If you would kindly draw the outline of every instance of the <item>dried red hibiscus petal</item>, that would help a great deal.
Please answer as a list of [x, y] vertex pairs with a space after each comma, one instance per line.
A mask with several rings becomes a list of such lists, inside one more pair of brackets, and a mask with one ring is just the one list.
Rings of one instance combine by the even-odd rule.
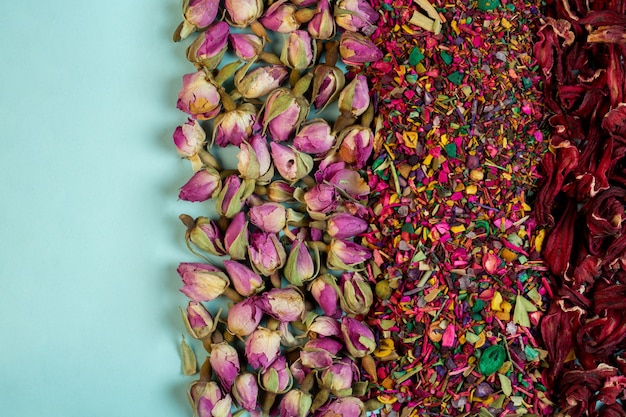
[[543, 252], [543, 256], [545, 261], [552, 273], [558, 276], [563, 276], [569, 267], [574, 241], [574, 233], [575, 229], [577, 208], [574, 200], [568, 199], [565, 209], [558, 222], [550, 233]]

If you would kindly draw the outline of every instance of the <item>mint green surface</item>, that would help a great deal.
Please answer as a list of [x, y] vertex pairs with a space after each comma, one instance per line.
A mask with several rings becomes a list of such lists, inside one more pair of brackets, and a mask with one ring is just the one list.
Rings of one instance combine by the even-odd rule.
[[177, 307], [186, 305], [175, 270], [178, 262], [194, 260], [184, 247], [183, 229], [176, 216], [185, 211], [193, 214], [199, 209], [177, 199], [177, 190], [191, 174], [190, 167], [178, 158], [171, 141], [172, 130], [186, 118], [174, 107], [181, 75], [194, 69], [184, 60], [185, 46], [172, 44], [170, 36], [180, 21], [180, 0], [112, 0], [97, 2], [64, 0], [54, 1], [0, 1], [0, 237], [0, 417], [127, 417], [191, 416], [184, 390], [189, 379], [181, 374], [178, 346], [183, 329]]

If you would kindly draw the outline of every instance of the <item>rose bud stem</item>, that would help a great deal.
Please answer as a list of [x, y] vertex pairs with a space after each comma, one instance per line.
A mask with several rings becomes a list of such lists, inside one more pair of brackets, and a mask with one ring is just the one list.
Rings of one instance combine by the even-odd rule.
[[195, 225], [195, 220], [190, 216], [185, 214], [181, 214], [179, 217], [179, 218], [184, 225], [189, 229], [193, 228]]
[[[307, 326], [305, 324], [300, 321], [295, 321], [290, 324], [296, 329], [304, 332], [307, 330]], [[308, 302], [305, 303], [307, 310], [308, 308]]]
[[233, 289], [229, 287], [228, 286], [222, 295], [226, 296], [228, 299], [236, 303], [243, 300], [243, 297], [239, 294]]
[[324, 46], [325, 52], [325, 64], [331, 66], [335, 66], [337, 61], [339, 57], [338, 47], [340, 43], [337, 41], [330, 42], [326, 42]]
[[[213, 344], [217, 344], [222, 342], [224, 341], [223, 334], [220, 332], [214, 332], [211, 338], [211, 340]], [[210, 352], [210, 349], [208, 349], [206, 350]]]
[[260, 196], [264, 196], [267, 195], [267, 188], [266, 186], [256, 185], [254, 191], [254, 193]]
[[317, 12], [317, 11], [312, 9], [308, 9], [304, 8], [306, 9], [301, 9], [295, 12], [294, 16], [296, 21], [301, 24], [308, 22], [314, 17]]
[[208, 151], [204, 149], [203, 149], [198, 152], [198, 155], [202, 163], [206, 166], [211, 167], [217, 170], [221, 170], [221, 166], [220, 165], [216, 158]]
[[269, 416], [269, 412], [275, 401], [276, 395], [276, 393], [268, 392], [266, 390], [266, 394], [265, 397], [263, 401], [262, 410], [264, 416]]
[[266, 325], [265, 327], [270, 330], [277, 330], [280, 324], [280, 321], [271, 317], [270, 316], [267, 320]]
[[254, 34], [262, 38], [267, 42], [270, 43], [272, 42], [267, 35], [267, 33], [263, 25], [259, 22], [255, 20], [254, 22], [250, 23], [250, 28]]
[[230, 169], [228, 170], [224, 170], [220, 171], [220, 176], [222, 180], [223, 180], [232, 175], [239, 175], [239, 171], [238, 170]]
[[309, 372], [303, 380], [301, 386], [301, 390], [306, 393], [309, 393], [310, 391], [313, 387], [315, 380], [315, 372]]
[[340, 114], [335, 123], [333, 127], [333, 132], [338, 132], [349, 126], [353, 125], [356, 120], [353, 116], [346, 114], [341, 113], [343, 114]]
[[211, 335], [206, 337], [201, 340], [203, 346], [206, 351], [209, 352], [211, 351], [211, 345], [214, 343], [212, 339], [213, 337], [213, 335]]
[[229, 331], [227, 329], [223, 334], [224, 340], [230, 344], [236, 340], [235, 336]]
[[375, 361], [372, 357], [372, 356], [368, 354], [361, 359], [361, 364], [363, 368], [372, 378], [373, 382], [377, 383], [378, 379], [376, 369], [376, 365]]
[[220, 86], [234, 74], [237, 70], [241, 62], [239, 61], [235, 61], [228, 64], [223, 67], [217, 74], [214, 78], [215, 83]]
[[308, 243], [311, 248], [318, 247], [316, 248], [320, 251], [318, 252], [328, 252], [329, 248], [328, 244], [318, 241], [309, 241]]
[[206, 357], [204, 362], [200, 368], [199, 377], [199, 381], [206, 382], [210, 381], [211, 377], [211, 366], [209, 361], [209, 357]]
[[271, 274], [270, 280], [274, 288], [281, 288], [282, 285], [280, 275], [279, 276], [278, 272], [273, 272], [275, 273]]
[[226, 112], [235, 110], [236, 106], [235, 102], [231, 96], [222, 88], [221, 87], [218, 91], [220, 95], [221, 100], [223, 107]]
[[320, 58], [325, 44], [323, 40], [319, 39], [316, 39], [315, 41], [317, 45], [316, 49], [317, 53], [315, 58], [315, 62], [319, 62], [319, 60]]
[[301, 77], [300, 71], [296, 69], [292, 69], [291, 73], [289, 78], [290, 84], [294, 89], [295, 87], [295, 86], [300, 79]]
[[309, 175], [302, 178], [302, 182], [306, 185], [307, 188], [312, 188], [317, 184], [315, 179]]
[[368, 107], [361, 117], [361, 125], [365, 127], [370, 127], [374, 118], [374, 107], [371, 101]]
[[282, 65], [282, 62], [281, 62], [279, 57], [275, 54], [270, 52], [263, 51], [259, 54], [258, 59], [269, 64], [276, 65]]
[[296, 237], [287, 226], [283, 229], [283, 233], [291, 240], [294, 241], [297, 239]]
[[330, 394], [329, 390], [325, 388], [318, 392], [318, 393], [315, 397], [312, 403], [310, 410], [313, 412], [326, 403], [328, 399]]

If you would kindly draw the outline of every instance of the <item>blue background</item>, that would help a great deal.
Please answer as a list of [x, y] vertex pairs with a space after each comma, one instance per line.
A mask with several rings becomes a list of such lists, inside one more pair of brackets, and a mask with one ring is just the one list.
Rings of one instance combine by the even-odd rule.
[[190, 378], [181, 375], [178, 345], [183, 328], [177, 308], [186, 304], [175, 269], [179, 261], [192, 260], [184, 246], [183, 229], [177, 217], [181, 212], [199, 210], [177, 199], [177, 190], [191, 174], [189, 164], [179, 159], [171, 141], [172, 130], [186, 118], [174, 108], [182, 74], [194, 70], [184, 59], [185, 45], [175, 45], [170, 38], [181, 17], [180, 0], [36, 1], [0, 1], [0, 136], [0, 404], [0, 416], [81, 416], [191, 416], [185, 393]]

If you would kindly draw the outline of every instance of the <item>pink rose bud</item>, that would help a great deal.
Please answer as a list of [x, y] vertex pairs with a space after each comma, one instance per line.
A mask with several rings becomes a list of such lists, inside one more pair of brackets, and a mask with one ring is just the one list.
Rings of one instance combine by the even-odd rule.
[[300, 360], [298, 359], [291, 364], [290, 369], [291, 372], [294, 378], [298, 384], [302, 384], [302, 383], [307, 375], [311, 373], [311, 369], [303, 366]]
[[187, 58], [190, 62], [195, 63], [209, 70], [215, 69], [220, 63], [227, 49], [227, 43], [229, 31], [229, 27], [227, 23], [223, 22], [217, 22], [202, 33], [193, 41], [187, 49]]
[[191, 301], [189, 301], [186, 311], [186, 315], [183, 313], [184, 320], [188, 331], [191, 336], [197, 339], [202, 339], [211, 335], [214, 330], [214, 321], [210, 313], [206, 309], [202, 303]]
[[191, 118], [181, 126], [177, 127], [173, 135], [173, 140], [178, 152], [182, 157], [189, 158], [194, 156], [203, 149], [206, 136], [205, 132], [199, 122]]
[[353, 198], [358, 200], [366, 197], [370, 194], [370, 189], [366, 181], [363, 179], [358, 171], [351, 169], [340, 169], [330, 176], [327, 181], [345, 192]]
[[[315, 318], [308, 327], [307, 331], [323, 337], [339, 336], [341, 333], [339, 322], [336, 319], [326, 315], [320, 315]], [[335, 306], [337, 303], [335, 300]]]
[[188, 231], [189, 235], [189, 240], [200, 249], [216, 256], [222, 256], [227, 254], [225, 249], [221, 232], [215, 223], [209, 219], [201, 216], [196, 219], [193, 227]]
[[370, 39], [363, 35], [353, 32], [344, 32], [340, 39], [339, 50], [341, 58], [345, 64], [359, 66], [367, 62], [373, 62], [382, 58], [383, 54]]
[[259, 389], [258, 385], [257, 378], [253, 373], [245, 372], [235, 378], [231, 393], [239, 405], [245, 410], [252, 411], [258, 408], [257, 400], [258, 400]]
[[261, 372], [260, 379], [262, 388], [266, 391], [271, 393], [280, 394], [287, 392], [293, 386], [293, 378], [290, 371], [284, 356], [280, 356]]
[[255, 294], [264, 289], [264, 282], [262, 278], [248, 267], [236, 261], [230, 260], [225, 260], [223, 263], [233, 285], [233, 286], [238, 293], [245, 297]]
[[323, 274], [314, 280], [309, 288], [312, 295], [326, 315], [335, 319], [341, 317], [342, 312], [339, 307], [339, 289], [333, 275], [329, 274]]
[[244, 213], [239, 211], [232, 219], [225, 233], [224, 240], [224, 246], [231, 259], [238, 260], [245, 260], [248, 247], [248, 239], [249, 235], [248, 228], [248, 222]]
[[192, 300], [197, 302], [204, 301], [208, 301], [219, 297], [226, 289], [230, 283], [226, 274], [210, 264], [192, 263], [181, 263], [177, 269], [178, 273], [182, 279], [184, 285], [181, 290], [184, 294]]
[[310, 339], [304, 346], [300, 352], [300, 358], [302, 365], [312, 369], [325, 369], [332, 365], [333, 360], [342, 348], [342, 344], [335, 340], [328, 338], [323, 338], [319, 339]]
[[269, 129], [271, 136], [274, 141], [284, 141], [289, 139], [295, 131], [298, 126], [305, 120], [309, 112], [309, 105], [305, 98], [296, 96], [291, 89], [281, 88], [271, 92], [266, 101], [262, 120], [263, 130]]
[[269, 7], [259, 21], [265, 28], [276, 32], [285, 33], [289, 33], [299, 28], [300, 24], [296, 18], [297, 9], [295, 5], [287, 2], [287, 0], [278, 0]]
[[360, 417], [364, 412], [365, 407], [362, 401], [355, 397], [342, 397], [331, 401], [324, 406], [320, 408], [315, 412], [314, 417], [334, 417], [338, 416], [345, 417]]
[[263, 13], [264, 8], [263, 4], [263, 0], [225, 0], [224, 5], [229, 17], [230, 24], [235, 27], [244, 28], [248, 26], [259, 18]]
[[323, 213], [324, 214], [328, 213], [336, 208], [338, 204], [336, 190], [332, 185], [321, 183], [323, 184], [317, 184], [304, 194], [304, 198], [309, 212]]
[[359, 373], [355, 363], [351, 360], [347, 358], [335, 362], [321, 373], [321, 384], [324, 388], [329, 389], [332, 394], [338, 397], [345, 397], [352, 394], [352, 385], [355, 380], [358, 380]]
[[212, 369], [217, 376], [222, 386], [226, 390], [230, 390], [231, 387], [236, 377], [240, 370], [239, 358], [236, 349], [226, 342], [222, 342], [220, 343], [211, 345], [211, 349], [209, 361]]
[[257, 184], [265, 182], [265, 177], [269, 177], [270, 181], [274, 172], [272, 168], [272, 159], [267, 144], [266, 139], [260, 135], [257, 134], [252, 136], [249, 142], [243, 142], [240, 146], [240, 151], [237, 156], [238, 162], [237, 168], [244, 178], [257, 180]]
[[353, 237], [365, 232], [368, 228], [368, 222], [360, 218], [347, 213], [337, 213], [332, 215], [328, 218], [327, 231], [330, 236], [335, 238], [342, 239]]
[[248, 213], [249, 214], [251, 223], [253, 224], [263, 231], [270, 233], [277, 233], [283, 230], [287, 224], [287, 210], [282, 204], [269, 202], [258, 206], [251, 207]]
[[299, 70], [303, 70], [310, 67], [314, 62], [317, 51], [316, 44], [312, 39], [308, 32], [303, 30], [296, 30], [288, 34], [287, 40], [283, 44], [283, 46], [280, 59], [284, 64], [293, 69]]
[[286, 180], [292, 183], [296, 182], [309, 174], [313, 167], [314, 162], [311, 156], [305, 153], [298, 151], [290, 146], [281, 145], [275, 142], [270, 143], [271, 152], [274, 162], [274, 164], [280, 175]]
[[286, 263], [284, 271], [285, 278], [293, 285], [299, 286], [315, 277], [319, 268], [319, 256], [316, 256], [317, 263], [314, 261], [305, 242], [298, 238], [293, 244]]
[[363, 75], [357, 75], [342, 91], [339, 96], [338, 103], [339, 109], [342, 114], [346, 114], [356, 118], [361, 115], [366, 111], [370, 104], [369, 88], [367, 78]]
[[285, 288], [274, 288], [263, 294], [260, 298], [257, 304], [263, 312], [281, 322], [288, 322], [301, 320], [305, 312], [305, 305], [302, 293], [296, 289], [291, 287]]
[[266, 369], [270, 365], [280, 356], [280, 340], [281, 342], [280, 332], [270, 330], [263, 328], [258, 328], [245, 340], [245, 355], [250, 366], [255, 369], [260, 368]]
[[284, 247], [279, 241], [277, 235], [272, 233], [258, 232], [251, 234], [250, 238], [249, 253], [250, 261], [254, 270], [262, 275], [269, 276], [284, 266], [287, 256]]
[[359, 315], [367, 314], [373, 302], [373, 293], [370, 285], [363, 276], [357, 272], [346, 272], [341, 275], [340, 280], [340, 286], [343, 296], [340, 300], [342, 309], [348, 314]]
[[334, 145], [336, 141], [336, 136], [333, 132], [332, 134], [330, 125], [324, 119], [314, 119], [304, 124], [303, 124], [293, 140], [293, 145], [296, 150], [306, 153], [316, 155], [322, 155], [328, 152]]
[[261, 310], [256, 304], [256, 299], [251, 297], [229, 307], [227, 322], [227, 329], [230, 333], [240, 337], [246, 337], [253, 333], [258, 327], [263, 315]]
[[373, 151], [374, 135], [371, 128], [355, 125], [346, 128], [340, 132], [338, 140], [341, 144], [339, 148], [339, 155], [343, 161], [352, 164], [358, 169], [363, 168], [366, 164]]
[[256, 58], [263, 50], [264, 44], [264, 40], [255, 34], [230, 34], [230, 41], [233, 51], [237, 57], [244, 61], [250, 61]]
[[214, 140], [217, 145], [221, 147], [225, 147], [231, 144], [235, 146], [240, 146], [244, 141], [249, 139], [253, 134], [255, 130], [255, 125], [257, 118], [257, 109], [252, 103], [245, 103], [234, 110], [222, 112], [216, 118], [214, 122]]
[[257, 68], [245, 75], [235, 77], [235, 86], [242, 96], [249, 99], [262, 97], [275, 90], [289, 77], [289, 71], [285, 66], [279, 65], [270, 65]]
[[193, 382], [189, 391], [189, 397], [193, 403], [199, 417], [231, 417], [231, 412], [232, 400], [229, 394], [223, 395], [217, 383], [212, 381], [207, 382], [198, 380]]
[[201, 70], [195, 73], [183, 75], [183, 85], [178, 95], [177, 108], [182, 111], [188, 114], [194, 119], [207, 120], [214, 118], [221, 111], [220, 96], [218, 90], [215, 84], [209, 80], [204, 70]]
[[306, 417], [309, 413], [310, 408], [312, 404], [312, 396], [298, 389], [292, 389], [283, 396], [279, 406], [279, 417]]
[[328, 40], [334, 37], [336, 28], [335, 23], [335, 19], [332, 12], [331, 12], [328, 0], [319, 0], [317, 12], [309, 22], [307, 29], [313, 39]]
[[202, 29], [208, 27], [215, 19], [217, 15], [219, 6], [219, 0], [191, 0], [187, 2], [183, 2], [183, 15], [184, 21], [177, 31], [180, 33], [175, 34], [175, 41], [185, 38], [194, 31], [198, 29]]
[[355, 32], [359, 31], [368, 36], [372, 34], [376, 29], [375, 23], [379, 20], [379, 15], [376, 11], [367, 1], [361, 0], [342, 0], [337, 3], [335, 11], [336, 21], [337, 25], [348, 31]]
[[214, 197], [221, 189], [221, 180], [219, 172], [211, 167], [205, 167], [205, 168], [196, 172], [188, 182], [181, 187], [179, 194], [179, 199], [192, 202], [202, 202]]
[[222, 188], [216, 198], [216, 207], [218, 214], [229, 218], [233, 217], [243, 209], [244, 201], [254, 190], [253, 186], [249, 188], [247, 183], [243, 183], [239, 177], [235, 175], [230, 175], [225, 180]]
[[341, 319], [341, 328], [344, 341], [348, 351], [353, 357], [360, 358], [372, 353], [376, 348], [376, 341], [373, 333], [368, 325], [356, 319], [345, 316]]
[[345, 77], [342, 71], [338, 67], [321, 64], [315, 67], [313, 71], [312, 104], [318, 111], [322, 111], [327, 105], [336, 99], [344, 87], [345, 83]]
[[371, 252], [366, 248], [356, 243], [349, 241], [338, 239], [332, 239], [329, 245], [329, 250], [327, 260], [327, 266], [329, 269], [342, 270], [351, 270], [363, 262], [371, 258]]
[[267, 188], [267, 195], [268, 199], [272, 202], [276, 202], [281, 203], [286, 202], [290, 202], [294, 200], [293, 193], [294, 195], [295, 188], [286, 182], [281, 180], [277, 180], [270, 183]]

